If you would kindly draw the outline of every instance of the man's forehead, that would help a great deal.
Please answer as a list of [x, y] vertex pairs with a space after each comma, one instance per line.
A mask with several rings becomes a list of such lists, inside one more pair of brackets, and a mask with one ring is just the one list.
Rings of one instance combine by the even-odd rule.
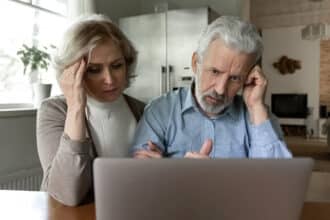
[[243, 57], [239, 55], [235, 56], [230, 56], [232, 55], [227, 56], [224, 54], [220, 54], [219, 56], [213, 55], [215, 56], [209, 56], [204, 58], [202, 63], [204, 67], [209, 68], [225, 69], [229, 68], [242, 69], [249, 69], [253, 68], [254, 65], [255, 67], [255, 56], [252, 54], [247, 54]]

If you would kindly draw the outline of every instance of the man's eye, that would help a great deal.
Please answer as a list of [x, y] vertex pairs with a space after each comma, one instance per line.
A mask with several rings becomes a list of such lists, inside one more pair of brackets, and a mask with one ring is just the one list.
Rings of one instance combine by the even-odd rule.
[[231, 81], [236, 82], [240, 82], [241, 81], [241, 77], [239, 76], [231, 76], [230, 79]]
[[101, 69], [97, 67], [88, 67], [86, 71], [88, 74], [96, 74], [101, 72]]
[[212, 69], [211, 72], [213, 75], [219, 75], [220, 73], [221, 72], [215, 69]]

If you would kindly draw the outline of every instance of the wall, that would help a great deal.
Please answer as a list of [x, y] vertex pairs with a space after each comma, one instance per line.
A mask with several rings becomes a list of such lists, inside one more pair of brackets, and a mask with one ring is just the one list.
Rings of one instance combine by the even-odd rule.
[[38, 158], [36, 140], [36, 110], [28, 110], [24, 112], [4, 112], [3, 109], [0, 113], [0, 138], [1, 142], [0, 151], [0, 176], [5, 174], [12, 173], [16, 172], [20, 170], [25, 169], [40, 167], [40, 163]]
[[[313, 41], [301, 39], [301, 28], [304, 26], [298, 26], [294, 27], [288, 27], [269, 29], [263, 29], [262, 34], [265, 48], [262, 65], [265, 73], [269, 80], [268, 91], [266, 97], [266, 103], [270, 105], [270, 97], [271, 93], [308, 93], [308, 107], [314, 107], [313, 113], [312, 126], [315, 132], [316, 130], [316, 119], [318, 118], [319, 108], [319, 94], [320, 50], [320, 41], [318, 40]], [[279, 59], [283, 54], [290, 58], [301, 61], [302, 68], [293, 74], [282, 75], [271, 65]]]
[[131, 16], [135, 15], [140, 14], [140, 0], [119, 0], [121, 1], [115, 0], [95, 0], [95, 7], [97, 12], [100, 13], [108, 15], [113, 21], [118, 22], [119, 18], [122, 17]]
[[181, 1], [173, 0], [164, 1], [156, 0], [123, 0], [119, 1], [113, 0], [95, 0], [96, 8], [97, 12], [106, 14], [110, 17], [117, 22], [120, 17], [125, 17], [130, 16], [147, 13], [154, 13], [154, 5], [161, 3], [168, 2], [169, 9], [193, 8], [205, 6], [210, 6], [212, 9], [221, 14], [227, 14], [240, 16], [241, 10], [243, 0], [206, 0], [202, 1], [198, 0], [179, 0]]
[[250, 0], [251, 7], [251, 20], [261, 28], [288, 27], [311, 24], [320, 21], [318, 22], [330, 23], [330, 0], [267, 0]]
[[321, 56], [320, 61], [320, 104], [322, 105], [326, 105], [329, 113], [330, 111], [330, 40], [322, 40], [320, 46], [320, 51], [321, 49], [320, 56]]
[[[167, 0], [162, 2], [167, 2], [168, 4], [169, 9], [174, 9], [193, 8], [205, 6], [209, 6], [210, 7], [217, 12], [221, 14], [239, 15], [241, 11], [240, 10], [240, 0], [206, 0], [202, 1], [198, 0], [179, 0], [181, 1], [173, 0]], [[157, 3], [161, 2], [163, 1], [156, 0], [143, 0], [142, 2], [141, 0], [140, 12], [143, 13], [150, 13], [154, 12], [154, 7]]]

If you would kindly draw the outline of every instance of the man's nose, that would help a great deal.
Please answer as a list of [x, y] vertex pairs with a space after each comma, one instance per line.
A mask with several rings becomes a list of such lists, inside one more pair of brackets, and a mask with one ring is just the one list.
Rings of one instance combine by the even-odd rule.
[[217, 93], [217, 94], [222, 95], [224, 95], [226, 93], [229, 81], [229, 77], [225, 75], [223, 75], [219, 76], [216, 80], [215, 84], [215, 88], [214, 88]]

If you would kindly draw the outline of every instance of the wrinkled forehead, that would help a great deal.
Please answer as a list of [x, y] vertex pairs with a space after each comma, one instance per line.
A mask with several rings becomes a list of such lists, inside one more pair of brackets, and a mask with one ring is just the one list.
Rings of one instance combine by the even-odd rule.
[[88, 54], [86, 54], [85, 58], [88, 64], [89, 63], [110, 63], [123, 59], [125, 60], [124, 55], [122, 50], [116, 43], [111, 40], [109, 40], [101, 44], [97, 45], [89, 50]]
[[206, 52], [203, 58], [202, 62], [203, 66], [212, 67], [218, 69], [222, 71], [229, 71], [229, 70], [233, 71], [246, 72], [252, 68], [255, 64], [256, 55], [253, 53], [248, 53], [240, 51], [234, 48], [232, 48], [226, 45], [220, 40], [215, 40], [217, 41], [212, 42]]

